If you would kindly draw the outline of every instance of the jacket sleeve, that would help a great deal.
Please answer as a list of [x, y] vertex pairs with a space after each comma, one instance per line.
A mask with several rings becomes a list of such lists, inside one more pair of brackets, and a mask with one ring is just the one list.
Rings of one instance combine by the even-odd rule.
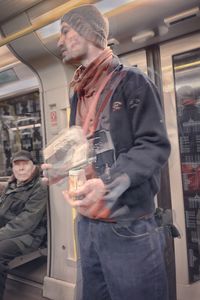
[[17, 237], [22, 235], [31, 233], [38, 225], [41, 220], [42, 219], [46, 209], [47, 197], [47, 189], [44, 185], [43, 187], [39, 181], [38, 183], [38, 187], [32, 190], [34, 191], [30, 194], [30, 195], [22, 211], [17, 216], [7, 223], [4, 227], [0, 228], [0, 241], [8, 239]]
[[111, 171], [115, 178], [116, 174], [126, 173], [129, 177], [131, 182], [130, 184], [132, 187], [136, 187], [144, 183], [148, 180], [152, 178], [153, 175], [159, 173], [160, 169], [166, 162], [170, 153], [170, 144], [167, 136], [161, 102], [155, 86], [145, 75], [140, 74], [135, 84], [132, 77], [130, 77], [125, 88], [127, 92], [126, 95], [126, 100], [128, 115], [130, 121], [132, 134], [132, 145], [127, 152], [119, 154], [115, 165], [112, 167]]

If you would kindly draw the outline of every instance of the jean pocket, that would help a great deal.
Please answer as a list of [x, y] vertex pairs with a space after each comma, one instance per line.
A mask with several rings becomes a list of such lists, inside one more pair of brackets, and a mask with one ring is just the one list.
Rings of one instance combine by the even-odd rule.
[[150, 227], [152, 226], [149, 226], [148, 221], [144, 220], [136, 220], [138, 221], [131, 222], [131, 223], [127, 225], [123, 224], [112, 224], [112, 230], [114, 234], [120, 237], [127, 238], [132, 238], [136, 239], [144, 237], [147, 237], [152, 229]]

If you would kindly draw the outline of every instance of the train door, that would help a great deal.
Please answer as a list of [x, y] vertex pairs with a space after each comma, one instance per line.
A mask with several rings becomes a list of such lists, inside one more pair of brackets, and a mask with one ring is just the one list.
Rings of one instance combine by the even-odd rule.
[[172, 146], [172, 150], [169, 163], [170, 188], [174, 222], [178, 227], [181, 233], [181, 239], [175, 239], [175, 246], [176, 273], [177, 289], [177, 300], [199, 299], [200, 291], [200, 80], [200, 33], [164, 44], [160, 48], [163, 85], [164, 101], [167, 129]]

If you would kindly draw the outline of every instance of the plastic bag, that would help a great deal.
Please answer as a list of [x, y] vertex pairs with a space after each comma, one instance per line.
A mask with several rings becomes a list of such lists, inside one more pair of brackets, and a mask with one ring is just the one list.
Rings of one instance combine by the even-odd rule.
[[56, 138], [51, 141], [43, 151], [44, 157], [46, 164], [46, 170], [44, 167], [44, 176], [50, 179], [51, 178], [65, 177], [68, 176], [69, 170], [76, 168], [80, 168], [87, 165], [91, 162], [95, 160], [90, 144], [83, 132], [82, 127], [75, 126], [70, 128], [62, 130], [56, 137]]

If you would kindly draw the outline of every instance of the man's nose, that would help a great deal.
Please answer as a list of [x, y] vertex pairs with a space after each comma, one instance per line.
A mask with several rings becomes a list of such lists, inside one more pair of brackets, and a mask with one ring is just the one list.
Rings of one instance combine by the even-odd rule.
[[60, 36], [59, 40], [58, 38], [57, 47], [60, 48], [63, 44], [64, 40], [62, 36]]
[[24, 165], [23, 164], [19, 164], [19, 169], [22, 170], [24, 169]]

